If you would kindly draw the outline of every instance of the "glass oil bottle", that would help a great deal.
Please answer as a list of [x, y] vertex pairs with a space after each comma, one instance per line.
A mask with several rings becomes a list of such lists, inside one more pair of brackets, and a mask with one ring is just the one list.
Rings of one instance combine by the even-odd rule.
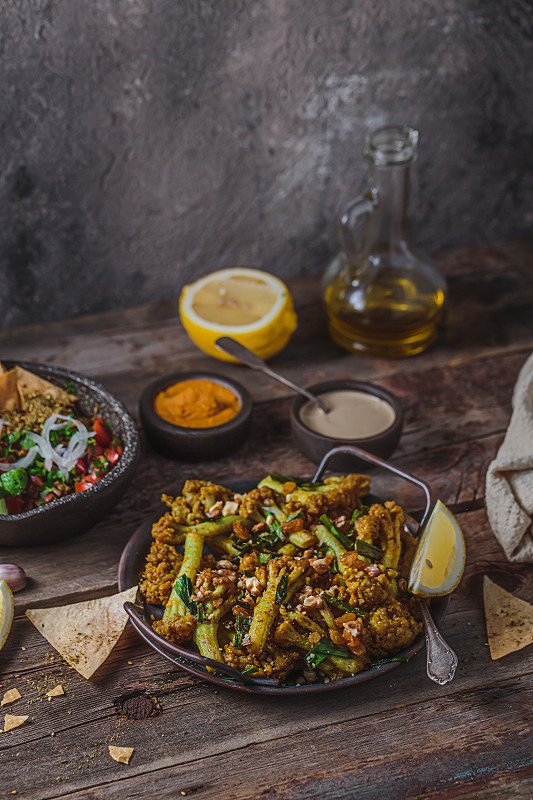
[[[349, 351], [379, 357], [400, 357], [414, 355], [426, 349], [435, 339], [446, 296], [446, 281], [436, 265], [423, 253], [411, 245], [409, 209], [410, 168], [416, 153], [418, 134], [414, 129], [398, 126], [387, 126], [371, 133], [367, 138], [365, 154], [370, 164], [367, 189], [364, 196], [351, 202], [342, 215], [339, 227], [342, 251], [326, 272], [323, 283], [325, 305], [329, 318], [330, 333], [335, 342]], [[353, 229], [360, 217], [364, 220], [359, 238]]]

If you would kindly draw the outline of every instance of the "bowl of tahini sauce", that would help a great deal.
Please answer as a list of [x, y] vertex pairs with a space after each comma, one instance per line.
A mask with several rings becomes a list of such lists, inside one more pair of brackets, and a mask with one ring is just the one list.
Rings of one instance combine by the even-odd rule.
[[[324, 382], [308, 387], [309, 391], [320, 398], [329, 409], [327, 414], [316, 404], [301, 397], [295, 399], [291, 412], [291, 427], [293, 439], [298, 448], [312, 461], [318, 464], [330, 449], [343, 445], [353, 445], [385, 459], [395, 450], [401, 434], [403, 423], [403, 411], [399, 399], [389, 391], [379, 386], [353, 379], [339, 379]], [[339, 470], [351, 469], [354, 465], [354, 457], [339, 455], [331, 466]]]

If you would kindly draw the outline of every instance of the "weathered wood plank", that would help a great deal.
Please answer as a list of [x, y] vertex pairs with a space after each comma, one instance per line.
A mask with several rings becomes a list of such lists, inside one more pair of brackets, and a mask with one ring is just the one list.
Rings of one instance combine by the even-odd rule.
[[[423, 654], [387, 675], [357, 688], [306, 699], [254, 697], [228, 690], [214, 691], [214, 687], [193, 678], [190, 682], [181, 670], [167, 670], [167, 663], [143, 645], [129, 628], [104, 666], [91, 681], [85, 681], [64, 663], [25, 618], [19, 618], [2, 655], [2, 689], [18, 687], [24, 697], [8, 709], [16, 714], [29, 713], [32, 722], [0, 738], [0, 768], [7, 787], [19, 777], [18, 791], [35, 800], [55, 796], [57, 776], [79, 789], [116, 779], [123, 773], [107, 756], [107, 744], [114, 742], [136, 747], [136, 757], [128, 772], [151, 773], [178, 764], [182, 765], [271, 741], [275, 749], [284, 736], [314, 740], [315, 734], [351, 721], [357, 721], [358, 736], [377, 738], [377, 732], [392, 723], [396, 730], [407, 729], [399, 739], [411, 741], [419, 707], [436, 720], [431, 749], [436, 749], [448, 735], [458, 696], [472, 714], [476, 714], [476, 699], [503, 695], [501, 685], [530, 686], [533, 682], [533, 660], [526, 650], [492, 663], [486, 646], [483, 617], [478, 596], [475, 608], [449, 614], [442, 631], [458, 652], [460, 663], [455, 681], [443, 688], [427, 680]], [[132, 722], [119, 720], [113, 711], [113, 700], [132, 688], [143, 688], [161, 701], [165, 713], [147, 720]], [[60, 682], [65, 686], [66, 695], [49, 703], [42, 700], [45, 691]], [[509, 721], [503, 717], [493, 731], [495, 738], [501, 735]], [[462, 715], [455, 719], [456, 725], [470, 730]], [[39, 760], [39, 776], [35, 776], [35, 752]], [[14, 752], [21, 754], [18, 760], [11, 758]], [[307, 774], [298, 768], [297, 775]]]

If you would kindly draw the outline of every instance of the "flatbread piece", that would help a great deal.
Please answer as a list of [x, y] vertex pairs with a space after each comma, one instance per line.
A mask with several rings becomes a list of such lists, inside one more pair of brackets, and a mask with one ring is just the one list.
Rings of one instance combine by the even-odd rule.
[[45, 395], [54, 399], [63, 405], [68, 405], [77, 399], [75, 395], [70, 394], [64, 389], [18, 366], [14, 368], [16, 374], [17, 386], [22, 402], [23, 408], [26, 406], [26, 398], [35, 395]]
[[112, 758], [116, 761], [120, 763], [128, 764], [132, 754], [133, 754], [135, 748], [129, 747], [125, 747], [109, 745], [109, 753]]
[[16, 411], [20, 411], [22, 407], [22, 400], [18, 390], [17, 379], [17, 371], [15, 367], [14, 369], [7, 371], [3, 370], [0, 376], [0, 413]]
[[493, 582], [485, 575], [483, 581], [483, 594], [488, 640], [491, 657], [494, 660], [523, 648], [533, 643], [533, 605], [514, 596]]
[[90, 678], [106, 659], [122, 634], [128, 618], [123, 606], [126, 601], [134, 601], [138, 587], [132, 587], [126, 591], [110, 596], [59, 607], [40, 609], [30, 609], [25, 612], [27, 616], [37, 629], [71, 666], [75, 668], [83, 677]]

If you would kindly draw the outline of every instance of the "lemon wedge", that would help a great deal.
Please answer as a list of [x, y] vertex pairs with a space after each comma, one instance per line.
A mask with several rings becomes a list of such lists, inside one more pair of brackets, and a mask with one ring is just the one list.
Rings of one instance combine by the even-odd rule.
[[179, 308], [180, 320], [191, 339], [204, 352], [220, 360], [236, 361], [216, 347], [215, 340], [222, 336], [230, 336], [243, 344], [263, 359], [268, 359], [283, 349], [298, 324], [291, 296], [285, 284], [275, 276], [261, 270], [249, 268], [229, 268], [214, 272], [184, 287], [180, 295]]
[[0, 650], [6, 642], [11, 627], [14, 615], [14, 601], [12, 592], [5, 580], [0, 580]]
[[422, 533], [413, 561], [409, 577], [409, 589], [413, 594], [424, 597], [435, 597], [448, 594], [456, 588], [460, 581], [464, 570], [466, 554], [463, 534], [454, 516], [442, 502], [438, 500]]

